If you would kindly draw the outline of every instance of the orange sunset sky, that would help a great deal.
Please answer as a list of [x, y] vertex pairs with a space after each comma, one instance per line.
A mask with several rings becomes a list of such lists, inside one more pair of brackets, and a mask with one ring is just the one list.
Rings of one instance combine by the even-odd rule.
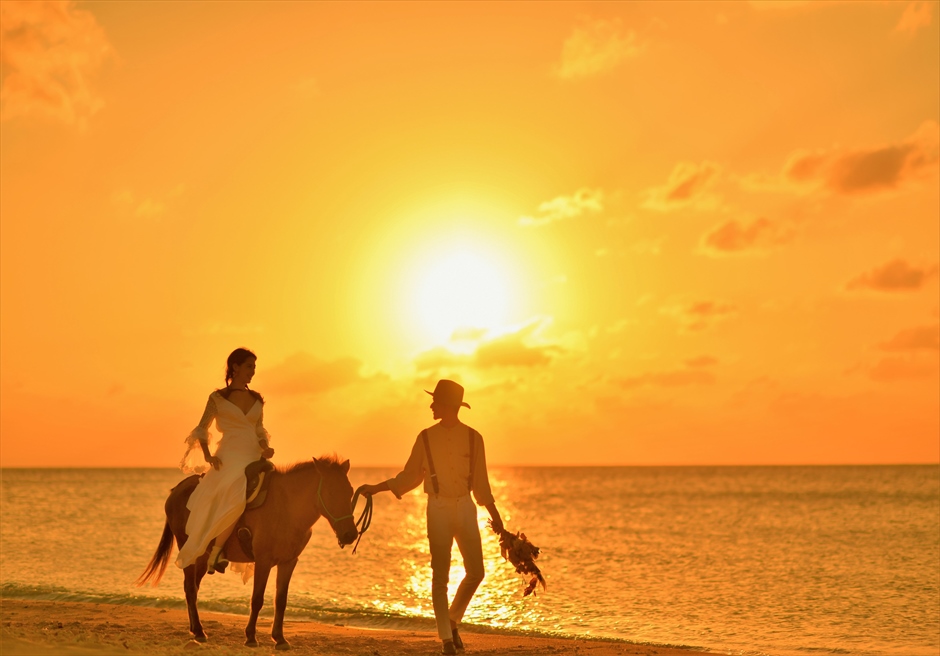
[[603, 3], [3, 2], [2, 11], [2, 259], [0, 419], [2, 466], [175, 466], [212, 390], [223, 385], [224, 359], [235, 346], [249, 347], [260, 356], [253, 386], [266, 396], [265, 419], [280, 463], [336, 451], [358, 465], [403, 465], [418, 430], [432, 423], [425, 390], [443, 376], [463, 383], [472, 408], [460, 415], [486, 437], [488, 462], [499, 465], [933, 463], [940, 461], [940, 176], [940, 2]]

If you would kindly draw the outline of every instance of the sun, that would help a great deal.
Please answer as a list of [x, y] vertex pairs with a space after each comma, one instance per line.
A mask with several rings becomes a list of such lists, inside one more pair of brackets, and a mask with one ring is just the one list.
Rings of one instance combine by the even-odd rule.
[[420, 270], [420, 276], [413, 288], [412, 296], [416, 317], [424, 331], [437, 343], [453, 340], [461, 331], [474, 330], [492, 330], [505, 324], [507, 320], [511, 293], [509, 279], [496, 262], [478, 252], [460, 249], [440, 254], [424, 264]]

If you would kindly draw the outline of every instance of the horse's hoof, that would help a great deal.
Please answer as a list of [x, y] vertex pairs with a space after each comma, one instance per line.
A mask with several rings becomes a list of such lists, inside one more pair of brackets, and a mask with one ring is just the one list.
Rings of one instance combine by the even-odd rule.
[[255, 640], [248, 640], [243, 644], [247, 647], [255, 648], [259, 646], [259, 643]]
[[204, 633], [203, 635], [194, 635], [193, 640], [200, 643], [204, 643], [207, 642], [207, 637]]
[[284, 641], [285, 642], [280, 642], [275, 645], [275, 650], [282, 651], [290, 650], [291, 646], [288, 642]]

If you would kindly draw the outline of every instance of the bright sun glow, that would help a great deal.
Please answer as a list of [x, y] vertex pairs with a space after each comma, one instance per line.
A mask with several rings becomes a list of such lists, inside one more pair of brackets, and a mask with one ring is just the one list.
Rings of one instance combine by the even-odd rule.
[[421, 277], [414, 291], [415, 310], [423, 328], [438, 342], [450, 339], [461, 329], [494, 329], [504, 324], [507, 319], [510, 295], [507, 279], [494, 264], [478, 254], [466, 251], [455, 251], [442, 256], [422, 268]]

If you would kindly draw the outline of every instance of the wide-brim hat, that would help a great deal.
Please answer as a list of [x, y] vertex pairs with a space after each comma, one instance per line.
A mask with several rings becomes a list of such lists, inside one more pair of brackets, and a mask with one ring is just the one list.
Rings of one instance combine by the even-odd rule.
[[435, 402], [454, 407], [465, 407], [470, 408], [469, 404], [463, 401], [464, 389], [461, 385], [451, 380], [441, 379], [438, 382], [433, 392], [424, 390], [433, 397]]

